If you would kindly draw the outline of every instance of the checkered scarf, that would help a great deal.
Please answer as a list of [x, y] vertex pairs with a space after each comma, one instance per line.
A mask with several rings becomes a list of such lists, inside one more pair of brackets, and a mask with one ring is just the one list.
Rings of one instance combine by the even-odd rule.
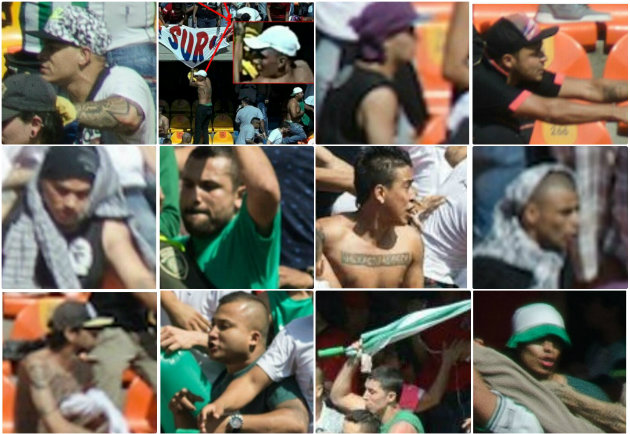
[[493, 258], [499, 260], [517, 268], [527, 270], [533, 274], [533, 280], [532, 289], [559, 289], [559, 277], [565, 260], [564, 256], [555, 251], [543, 249], [527, 235], [520, 223], [520, 216], [525, 206], [536, 188], [545, 176], [553, 172], [562, 172], [574, 179], [574, 173], [564, 165], [547, 163], [535, 166], [524, 171], [508, 185], [503, 199], [499, 201], [495, 207], [493, 215], [493, 225], [489, 234], [479, 246], [474, 249], [473, 257], [481, 256]]
[[[38, 187], [39, 169], [37, 173], [26, 187], [25, 202], [25, 210], [8, 230], [5, 235], [3, 250], [4, 259], [3, 266], [3, 287], [9, 289], [34, 289], [38, 287], [35, 277], [35, 270], [38, 254], [40, 252], [59, 289], [81, 289], [81, 285], [71, 265], [68, 244], [45, 209]], [[89, 200], [90, 204], [85, 218], [123, 219], [130, 223], [134, 217], [129, 213], [117, 176], [107, 153], [102, 148], [98, 148], [100, 165], [94, 181]], [[155, 255], [154, 248], [144, 241], [134, 224], [128, 224], [136, 245], [147, 266], [155, 268]]]

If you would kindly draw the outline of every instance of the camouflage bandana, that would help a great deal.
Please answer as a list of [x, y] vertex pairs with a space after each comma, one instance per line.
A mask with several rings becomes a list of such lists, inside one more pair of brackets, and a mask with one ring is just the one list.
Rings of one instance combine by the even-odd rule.
[[56, 8], [49, 18], [44, 28], [44, 32], [56, 40], [60, 40], [79, 47], [88, 47], [95, 55], [104, 55], [111, 41], [111, 37], [102, 19], [94, 15], [86, 9], [75, 6], [68, 6], [64, 8]]

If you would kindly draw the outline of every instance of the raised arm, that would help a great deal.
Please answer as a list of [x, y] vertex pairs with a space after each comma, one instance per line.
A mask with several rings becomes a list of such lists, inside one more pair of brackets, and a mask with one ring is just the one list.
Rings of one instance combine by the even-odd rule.
[[76, 118], [79, 124], [92, 128], [96, 128], [106, 130], [111, 130], [124, 133], [133, 133], [139, 128], [145, 117], [143, 110], [138, 104], [121, 96], [113, 96], [104, 100], [79, 103], [75, 105], [77, 112]]
[[563, 82], [559, 94], [560, 97], [569, 98], [579, 98], [587, 101], [603, 103], [610, 102], [622, 102], [628, 100], [628, 82], [623, 80], [614, 80], [602, 78], [592, 79], [582, 79], [566, 77]]
[[442, 67], [442, 73], [443, 77], [455, 84], [458, 89], [467, 89], [469, 86], [469, 73], [468, 60], [469, 56], [468, 49], [468, 4], [465, 2], [456, 2], [454, 5], [454, 11], [449, 26], [444, 51], [444, 57]]
[[330, 394], [330, 398], [334, 405], [340, 410], [345, 413], [359, 409], [365, 409], [365, 400], [360, 396], [351, 392], [352, 380], [354, 374], [358, 366], [359, 362], [358, 357], [352, 357], [347, 359], [342, 368], [339, 372], [333, 383]]
[[103, 248], [108, 261], [112, 266], [127, 289], [156, 289], [155, 275], [150, 272], [138, 253], [135, 247], [128, 227], [124, 222], [116, 220], [106, 220], [103, 226]]
[[343, 160], [334, 155], [330, 150], [320, 146], [316, 148], [316, 167], [315, 174], [317, 190], [325, 191], [338, 192], [347, 191], [355, 195], [354, 180], [354, 168]]
[[235, 150], [235, 155], [247, 193], [247, 207], [250, 215], [256, 224], [258, 231], [264, 235], [268, 235], [271, 231], [272, 222], [278, 211], [280, 200], [280, 187], [275, 172], [271, 163], [265, 154], [259, 146], [238, 146], [234, 148]]
[[172, 322], [176, 325], [186, 330], [201, 331], [206, 332], [210, 329], [210, 324], [209, 320], [191, 306], [179, 300], [173, 291], [160, 291], [161, 300], [161, 304], [168, 314]]

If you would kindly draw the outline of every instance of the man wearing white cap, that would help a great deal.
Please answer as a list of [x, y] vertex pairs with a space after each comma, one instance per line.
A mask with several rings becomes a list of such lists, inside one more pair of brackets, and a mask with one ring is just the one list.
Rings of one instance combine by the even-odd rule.
[[202, 70], [193, 70], [189, 77], [189, 85], [197, 88], [198, 94], [198, 103], [195, 118], [195, 123], [194, 144], [209, 144], [209, 139], [208, 128], [211, 121], [213, 112], [212, 105], [212, 89], [211, 82], [207, 75], [206, 71]]
[[[309, 108], [305, 105], [303, 89], [299, 87], [295, 87], [291, 93], [291, 97], [288, 101], [287, 106], [287, 120], [291, 122], [301, 123], [302, 125], [307, 126], [311, 120], [309, 116], [306, 112]], [[312, 107], [310, 107], [310, 111], [312, 112]]]
[[313, 82], [313, 73], [306, 61], [296, 59], [297, 54], [301, 47], [296, 35], [288, 26], [276, 25], [266, 29], [258, 36], [245, 38], [243, 42], [253, 53], [253, 63], [259, 74], [253, 81], [258, 82], [303, 83]]

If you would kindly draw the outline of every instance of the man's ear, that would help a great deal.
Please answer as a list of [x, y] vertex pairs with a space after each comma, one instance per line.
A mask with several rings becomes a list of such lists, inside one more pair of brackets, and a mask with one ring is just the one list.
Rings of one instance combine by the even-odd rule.
[[37, 138], [40, 132], [44, 126], [43, 123], [43, 119], [37, 115], [34, 115], [30, 122], [29, 127], [29, 136], [32, 140], [33, 139]]
[[258, 331], [252, 331], [250, 335], [250, 339], [249, 350], [253, 352], [258, 344], [262, 341], [263, 337], [261, 333]]
[[385, 186], [381, 184], [377, 184], [373, 189], [373, 193], [375, 198], [379, 204], [384, 204], [386, 196], [386, 192], [387, 190]]
[[79, 65], [80, 67], [84, 67], [88, 65], [91, 61], [92, 53], [90, 49], [86, 47], [80, 47], [80, 56]]
[[395, 392], [391, 391], [389, 391], [386, 396], [387, 398], [388, 403], [396, 404], [397, 402], [397, 396]]
[[526, 204], [522, 214], [523, 224], [524, 227], [531, 227], [535, 225], [538, 221], [540, 216], [540, 208], [536, 203], [530, 202]]
[[243, 185], [241, 185], [237, 188], [236, 192], [235, 207], [238, 212], [242, 206], [243, 198], [246, 191], [246, 187]]
[[501, 58], [501, 63], [504, 68], [508, 70], [512, 69], [515, 65], [517, 61], [517, 59], [515, 55], [511, 53], [505, 53]]

